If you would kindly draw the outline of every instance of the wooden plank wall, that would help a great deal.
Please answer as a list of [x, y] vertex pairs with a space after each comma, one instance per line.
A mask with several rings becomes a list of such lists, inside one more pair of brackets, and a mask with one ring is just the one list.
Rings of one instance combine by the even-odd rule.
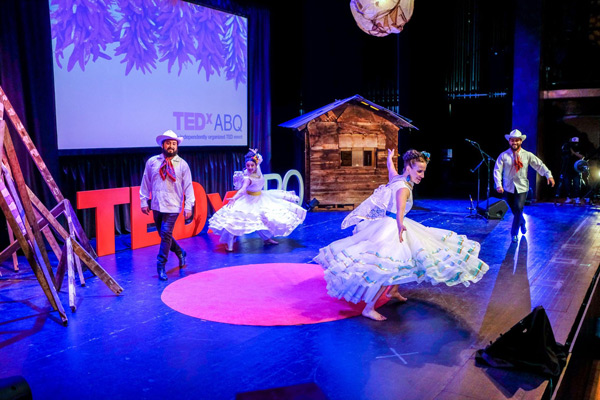
[[[307, 168], [306, 174], [309, 178], [309, 188], [310, 198], [317, 198], [321, 205], [329, 205], [352, 204], [356, 206], [366, 199], [379, 185], [387, 183], [388, 177], [386, 161], [388, 148], [398, 149], [398, 127], [380, 116], [359, 106], [348, 106], [337, 120], [329, 113], [308, 123], [306, 130], [306, 138], [308, 143]], [[352, 148], [368, 148], [375, 149], [375, 165], [371, 167], [342, 167], [340, 149], [350, 149]]]

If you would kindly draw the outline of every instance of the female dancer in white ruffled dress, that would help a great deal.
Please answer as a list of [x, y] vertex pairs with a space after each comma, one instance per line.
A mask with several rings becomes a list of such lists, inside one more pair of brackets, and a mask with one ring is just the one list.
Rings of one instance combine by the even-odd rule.
[[393, 150], [388, 150], [389, 184], [381, 186], [367, 199], [344, 219], [342, 228], [356, 225], [352, 236], [336, 241], [321, 249], [314, 260], [324, 268], [328, 292], [331, 296], [355, 303], [362, 301], [366, 302], [362, 315], [375, 320], [386, 320], [374, 308], [376, 302], [390, 285], [390, 290], [387, 296], [402, 301], [407, 300], [398, 291], [398, 284], [427, 281], [433, 284], [442, 283], [451, 286], [461, 283], [466, 286], [481, 279], [489, 267], [478, 258], [480, 244], [452, 231], [427, 227], [405, 217], [413, 205], [412, 192], [413, 186], [423, 180], [429, 157], [428, 153], [409, 150], [403, 155], [404, 169], [400, 176], [393, 165]]
[[278, 244], [272, 236], [287, 236], [305, 219], [306, 211], [298, 205], [299, 199], [294, 192], [279, 190], [262, 190], [264, 185], [264, 177], [260, 168], [262, 157], [255, 148], [250, 150], [245, 157], [245, 171], [235, 171], [233, 179], [235, 189], [239, 189], [226, 205], [217, 211], [209, 220], [209, 227], [212, 231], [220, 236], [220, 243], [225, 243], [227, 251], [233, 251], [233, 244], [236, 237], [255, 232], [264, 240], [265, 244]]

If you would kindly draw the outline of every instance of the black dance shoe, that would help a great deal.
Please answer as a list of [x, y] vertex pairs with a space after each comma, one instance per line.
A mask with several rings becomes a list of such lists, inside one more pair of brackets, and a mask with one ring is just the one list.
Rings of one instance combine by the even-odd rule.
[[179, 256], [178, 254], [179, 263], [179, 267], [184, 267], [186, 264], [186, 258], [187, 254], [185, 250], [182, 249], [182, 252]]
[[164, 281], [168, 280], [168, 278], [165, 271], [165, 267], [163, 266], [158, 266], [157, 269], [159, 280]]

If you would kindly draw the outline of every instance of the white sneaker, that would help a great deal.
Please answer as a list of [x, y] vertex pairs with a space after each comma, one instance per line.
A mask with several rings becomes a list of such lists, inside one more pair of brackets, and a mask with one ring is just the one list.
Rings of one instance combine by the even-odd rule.
[[578, 205], [580, 204], [580, 199], [578, 198], [575, 199], [575, 204]]
[[573, 200], [568, 197], [567, 197], [564, 203], [565, 204], [569, 204], [573, 202]]

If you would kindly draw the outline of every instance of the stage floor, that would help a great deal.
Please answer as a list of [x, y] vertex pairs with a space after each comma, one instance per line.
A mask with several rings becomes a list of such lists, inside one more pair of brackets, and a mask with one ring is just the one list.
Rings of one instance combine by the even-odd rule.
[[70, 313], [65, 283], [61, 295], [69, 320], [68, 328], [62, 325], [56, 312], [52, 311], [30, 268], [22, 260], [20, 273], [13, 273], [10, 261], [0, 265], [0, 377], [23, 376], [31, 386], [34, 399], [234, 399], [237, 393], [315, 382], [330, 400], [367, 399], [540, 399], [549, 381], [533, 374], [476, 366], [473, 354], [513, 326], [539, 304], [547, 310], [557, 342], [565, 343], [600, 260], [600, 208], [596, 206], [576, 207], [539, 203], [525, 207], [529, 232], [516, 244], [511, 243], [509, 233], [512, 216], [509, 211], [502, 221], [468, 218], [467, 201], [417, 199], [409, 217], [426, 225], [450, 229], [482, 243], [481, 257], [491, 268], [481, 281], [467, 288], [410, 284], [400, 288], [409, 299], [405, 304], [389, 303], [379, 309], [389, 320], [379, 323], [360, 316], [312, 325], [263, 327], [232, 325], [196, 319], [173, 310], [160, 301], [163, 288], [181, 277], [212, 269], [248, 264], [279, 263], [309, 263], [323, 245], [351, 234], [350, 229], [342, 231], [339, 224], [348, 212], [309, 212], [304, 224], [276, 246], [265, 247], [257, 235], [244, 236], [233, 254], [225, 252], [215, 236], [205, 233], [179, 242], [188, 251], [187, 267], [180, 271], [173, 255], [169, 261], [169, 282], [159, 282], [155, 268], [156, 246], [134, 251], [126, 249], [98, 260], [125, 290], [116, 297], [101, 281], [86, 272], [87, 286], [77, 288], [77, 312]]

